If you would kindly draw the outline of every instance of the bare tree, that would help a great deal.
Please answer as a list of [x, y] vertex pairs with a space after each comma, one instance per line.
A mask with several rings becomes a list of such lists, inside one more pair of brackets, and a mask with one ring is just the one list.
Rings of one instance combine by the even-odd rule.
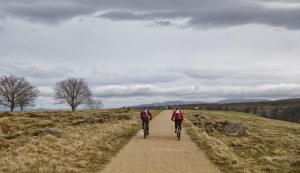
[[33, 86], [29, 86], [27, 90], [22, 94], [18, 103], [18, 105], [20, 108], [21, 112], [23, 112], [24, 108], [28, 106], [34, 106], [34, 101], [37, 99], [39, 91], [35, 88]]
[[18, 77], [12, 75], [8, 76], [4, 76], [0, 77], [0, 104], [9, 108], [12, 113], [16, 107], [20, 107], [22, 111], [25, 106], [33, 105], [34, 102], [38, 96], [39, 91], [38, 90], [38, 89], [31, 85], [28, 81], [23, 78]]
[[75, 111], [78, 106], [84, 103], [87, 103], [92, 96], [91, 90], [89, 89], [88, 84], [83, 80], [85, 79], [77, 78], [70, 78], [68, 79], [67, 79], [57, 83], [55, 89], [55, 99], [60, 101], [63, 103], [67, 103], [72, 109], [72, 111]]
[[95, 101], [94, 99], [90, 98], [87, 100], [87, 106], [89, 110], [93, 110], [94, 109]]
[[90, 98], [87, 102], [88, 109], [93, 110], [97, 109], [101, 109], [103, 106], [103, 104], [101, 100], [94, 99]]
[[95, 103], [94, 109], [102, 109], [104, 106], [103, 102], [100, 100], [96, 100]]

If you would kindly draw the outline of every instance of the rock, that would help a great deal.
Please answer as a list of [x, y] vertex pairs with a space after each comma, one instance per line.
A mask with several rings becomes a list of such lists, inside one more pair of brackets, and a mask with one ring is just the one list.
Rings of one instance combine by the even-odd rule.
[[209, 134], [213, 134], [216, 132], [224, 133], [228, 135], [240, 136], [244, 136], [246, 133], [246, 126], [240, 123], [236, 123], [222, 120], [213, 120], [201, 113], [195, 113], [197, 114], [193, 114], [194, 120], [193, 118], [192, 123], [196, 126], [200, 128], [204, 128], [207, 133]]
[[18, 133], [15, 133], [4, 136], [5, 139], [9, 139], [10, 140], [18, 137], [22, 135], [20, 132], [16, 132]]
[[208, 119], [207, 116], [201, 113], [196, 113], [192, 115], [194, 116], [193, 117], [197, 118], [201, 120], [207, 120]]
[[105, 121], [103, 117], [97, 117], [99, 118], [95, 118], [95, 121], [98, 123], [104, 123]]
[[212, 134], [216, 131], [215, 130], [214, 124], [208, 124], [210, 125], [206, 125], [205, 130], [207, 133]]
[[8, 143], [4, 140], [0, 140], [0, 149], [7, 148], [9, 147], [9, 143]]
[[36, 136], [41, 136], [50, 135], [58, 137], [61, 137], [62, 133], [55, 129], [51, 128], [45, 128], [45, 129], [35, 132], [31, 135]]
[[121, 115], [117, 116], [117, 119], [120, 120], [130, 120], [130, 116], [125, 114], [123, 115]]
[[232, 147], [241, 147], [243, 145], [238, 141], [233, 141], [231, 144]]
[[195, 117], [198, 117], [202, 114], [198, 113], [196, 113], [191, 116]]
[[74, 120], [72, 121], [72, 125], [77, 125], [85, 123], [87, 123], [87, 121], [83, 119], [84, 120]]
[[246, 133], [246, 126], [245, 126], [241, 124], [230, 122], [226, 122], [225, 126], [224, 127], [224, 132], [227, 134], [240, 136], [244, 136]]
[[55, 123], [51, 120], [39, 120], [36, 124], [37, 127], [43, 128], [50, 127], [54, 127], [55, 125]]

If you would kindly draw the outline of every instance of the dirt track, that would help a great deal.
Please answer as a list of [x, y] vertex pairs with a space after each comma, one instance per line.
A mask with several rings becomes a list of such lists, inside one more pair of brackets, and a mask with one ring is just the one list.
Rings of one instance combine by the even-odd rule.
[[174, 131], [173, 122], [170, 121], [171, 115], [171, 111], [164, 111], [150, 122], [150, 134], [147, 139], [143, 139], [142, 130], [133, 138], [107, 166], [101, 173], [173, 173], [221, 173], [207, 158], [202, 151], [201, 152], [186, 134], [184, 130], [181, 141], [177, 141]]

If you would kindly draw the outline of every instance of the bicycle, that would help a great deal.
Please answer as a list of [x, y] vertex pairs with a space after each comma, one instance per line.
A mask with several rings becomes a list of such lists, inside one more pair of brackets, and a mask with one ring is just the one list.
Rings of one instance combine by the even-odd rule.
[[148, 120], [143, 120], [143, 129], [144, 139], [147, 138], [145, 137], [149, 135], [149, 124], [148, 126], [149, 122], [147, 123], [146, 121]]
[[176, 134], [179, 141], [180, 141], [181, 137], [181, 129], [179, 125], [177, 125], [176, 128]]

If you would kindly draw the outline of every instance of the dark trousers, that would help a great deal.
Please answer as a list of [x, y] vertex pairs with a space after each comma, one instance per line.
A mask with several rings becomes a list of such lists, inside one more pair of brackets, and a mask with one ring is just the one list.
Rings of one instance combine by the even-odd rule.
[[148, 130], [149, 128], [149, 119], [147, 118], [142, 118], [142, 124], [143, 130], [146, 126]]
[[180, 127], [180, 131], [181, 129], [182, 120], [176, 120], [174, 121], [175, 123], [175, 129], [176, 129], [178, 125]]

